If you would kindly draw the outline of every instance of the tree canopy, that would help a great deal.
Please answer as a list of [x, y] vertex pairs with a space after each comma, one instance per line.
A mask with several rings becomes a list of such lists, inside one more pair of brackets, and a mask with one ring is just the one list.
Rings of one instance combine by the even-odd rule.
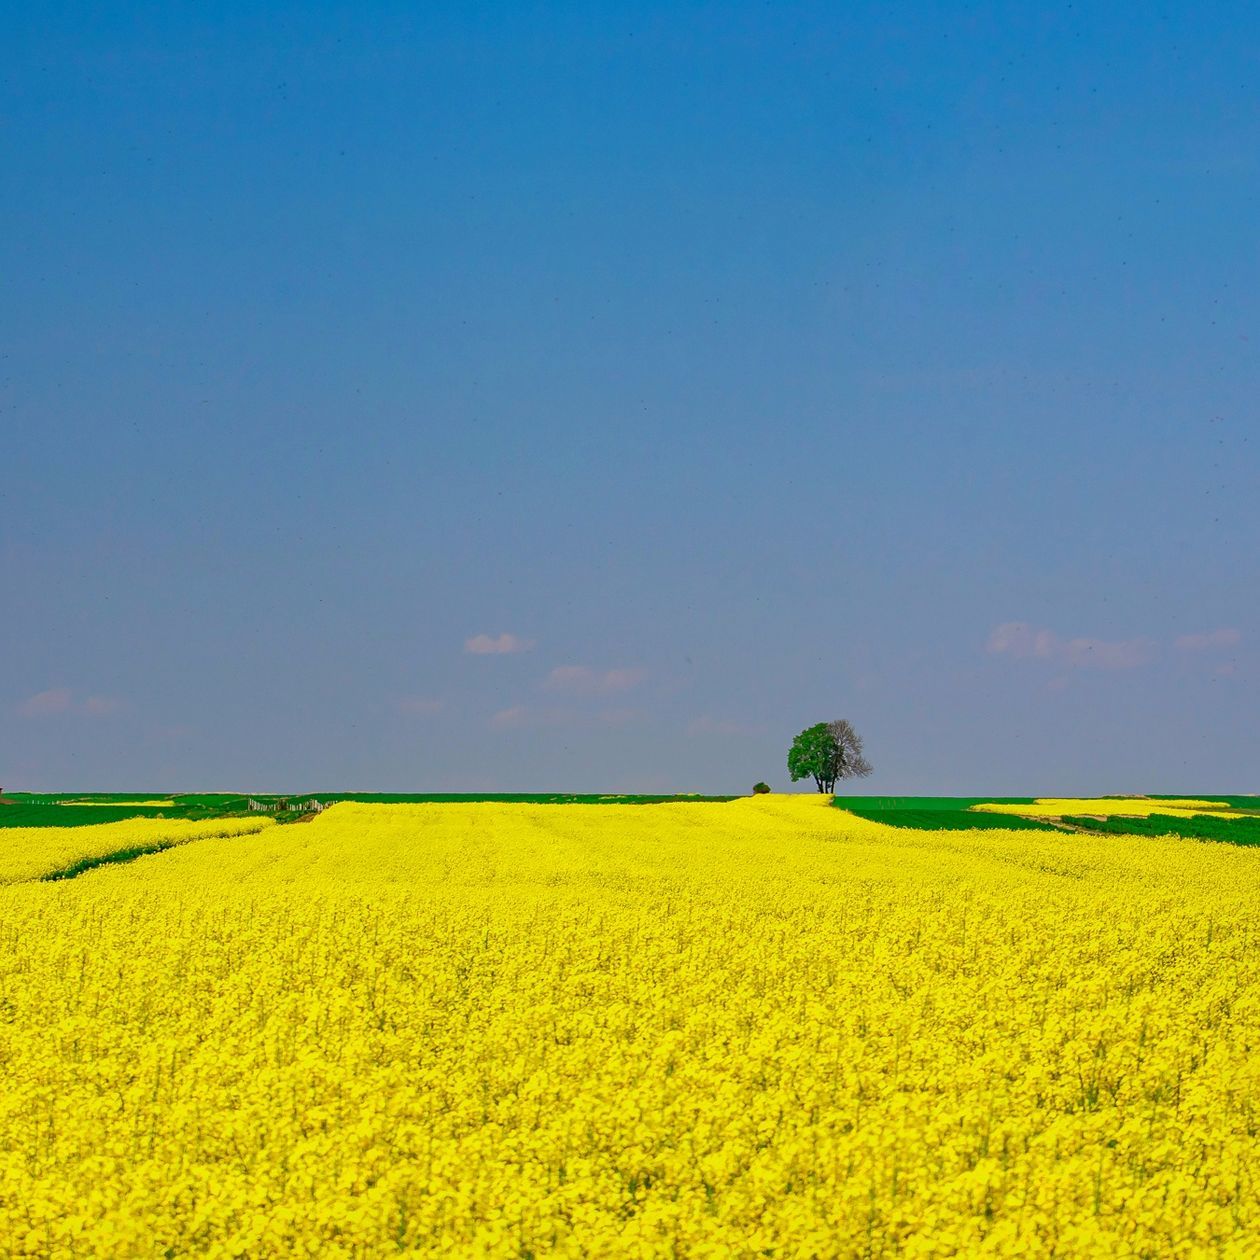
[[867, 776], [873, 768], [863, 754], [862, 741], [849, 721], [843, 718], [809, 727], [796, 736], [788, 753], [787, 764], [793, 782], [809, 777], [814, 778], [820, 793], [832, 793], [838, 779]]

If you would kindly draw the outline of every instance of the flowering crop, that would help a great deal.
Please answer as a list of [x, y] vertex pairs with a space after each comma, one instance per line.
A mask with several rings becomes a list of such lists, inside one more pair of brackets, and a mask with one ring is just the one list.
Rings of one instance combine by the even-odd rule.
[[1122, 816], [1144, 817], [1153, 813], [1180, 814], [1220, 812], [1224, 816], [1233, 816], [1225, 802], [1184, 798], [1153, 799], [1143, 798], [1039, 798], [1032, 804], [983, 803], [970, 807], [977, 811], [1018, 815], [1028, 817], [1059, 817], [1067, 815]]
[[0, 1254], [32, 1256], [387, 1256], [403, 1249], [464, 1256], [1182, 1256], [1255, 1254], [1260, 1116], [1260, 851], [1191, 841], [1023, 830], [926, 832], [882, 826], [829, 807], [825, 796], [769, 796], [726, 804], [333, 806], [313, 822], [178, 848], [68, 881], [0, 887]]
[[136, 818], [93, 826], [0, 828], [0, 885], [45, 877], [84, 862], [124, 853], [135, 855], [201, 839], [255, 833], [275, 823], [270, 819], [229, 819], [190, 821]]

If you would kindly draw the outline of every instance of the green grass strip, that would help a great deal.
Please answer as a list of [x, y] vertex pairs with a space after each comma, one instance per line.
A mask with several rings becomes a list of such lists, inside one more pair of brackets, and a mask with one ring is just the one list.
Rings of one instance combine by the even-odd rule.
[[1220, 801], [1235, 810], [1260, 812], [1260, 796], [1250, 795], [1227, 795], [1212, 793], [1196, 793], [1183, 796], [1164, 794], [1149, 794], [1149, 800], [1165, 800], [1192, 799], [1204, 801]]
[[107, 854], [82, 858], [68, 866], [41, 876], [38, 882], [51, 882], [72, 879], [86, 872], [105, 865], [131, 862], [140, 857], [163, 852], [177, 846], [177, 842], [171, 841], [147, 847], [137, 847], [115, 851]]
[[1144, 817], [1114, 817], [1099, 819], [1086, 816], [1069, 816], [1062, 819], [1065, 823], [1092, 832], [1109, 835], [1168, 836], [1245, 845], [1260, 845], [1260, 817], [1241, 815], [1235, 818], [1220, 818], [1202, 814], [1185, 817], [1157, 814]]
[[956, 809], [935, 808], [918, 810], [900, 807], [882, 809], [868, 806], [846, 806], [846, 811], [867, 820], [897, 827], [926, 831], [955, 830], [1028, 830], [1057, 831], [1062, 830], [1045, 821], [1027, 819], [1013, 815], [1004, 815]]
[[874, 809], [884, 811], [898, 811], [902, 810], [955, 812], [965, 810], [970, 806], [984, 804], [1032, 804], [1035, 798], [1006, 798], [993, 796], [977, 797], [941, 797], [919, 796], [891, 797], [869, 796], [835, 796], [832, 803], [839, 808], [856, 812], [865, 809]]
[[245, 804], [237, 812], [203, 807], [138, 807], [78, 806], [71, 804], [28, 804], [20, 802], [10, 805], [0, 805], [0, 828], [23, 827], [76, 827], [103, 824], [137, 818], [172, 819], [199, 821], [225, 816], [229, 813], [245, 813]]

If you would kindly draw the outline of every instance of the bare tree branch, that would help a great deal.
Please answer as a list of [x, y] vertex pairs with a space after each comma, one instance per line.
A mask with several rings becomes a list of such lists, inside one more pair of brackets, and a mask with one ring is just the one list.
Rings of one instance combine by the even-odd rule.
[[822, 794], [834, 792], [836, 780], [852, 777], [864, 777], [873, 771], [864, 755], [861, 740], [848, 720], [840, 719], [825, 724], [821, 723], [802, 731], [795, 739], [788, 755], [788, 768], [793, 781], [811, 776]]
[[828, 730], [835, 742], [838, 751], [837, 778], [864, 777], [870, 774], [873, 768], [864, 756], [862, 740], [848, 720], [840, 719], [828, 723]]

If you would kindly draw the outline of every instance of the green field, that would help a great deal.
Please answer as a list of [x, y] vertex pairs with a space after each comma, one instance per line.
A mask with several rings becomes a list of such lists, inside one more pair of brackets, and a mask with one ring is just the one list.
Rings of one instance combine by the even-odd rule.
[[898, 806], [887, 808], [853, 805], [840, 807], [861, 818], [897, 827], [929, 831], [948, 830], [1011, 830], [1030, 829], [1056, 831], [1061, 829], [1048, 822], [1023, 818], [1015, 815], [998, 814], [941, 807], [918, 809]]
[[1133, 817], [1102, 820], [1083, 816], [1065, 816], [1063, 820], [1066, 824], [1102, 834], [1154, 836], [1163, 835], [1247, 845], [1260, 844], [1260, 815], [1241, 813], [1237, 818], [1225, 818], [1208, 815], [1195, 815], [1188, 817], [1154, 814], [1143, 818]]
[[[1248, 812], [1260, 813], [1260, 796], [1252, 795], [1233, 795], [1210, 793], [1197, 794], [1197, 799], [1217, 801], [1221, 802], [1233, 809]], [[1185, 799], [1174, 794], [1148, 794], [1150, 800], [1166, 800]], [[1195, 798], [1195, 794], [1186, 794], [1191, 798]]]
[[[377, 793], [316, 791], [289, 795], [222, 793], [11, 793], [0, 799], [0, 827], [88, 826], [134, 818], [203, 819], [248, 816], [250, 799], [270, 808], [278, 822], [294, 822], [311, 815], [299, 809], [274, 811], [281, 802], [295, 806], [314, 800], [325, 806], [342, 800], [368, 804], [456, 803], [587, 804], [647, 805], [676, 802], [723, 802], [738, 799], [734, 796], [690, 794], [671, 795], [551, 793]], [[835, 796], [832, 805], [867, 820], [915, 830], [1063, 830], [1051, 821], [974, 810], [970, 807], [985, 804], [1032, 804], [1034, 797]], [[1218, 818], [1202, 815], [1186, 818], [1163, 815], [1102, 819], [1075, 815], [1062, 820], [1070, 827], [1102, 834], [1168, 835], [1241, 844], [1260, 844], [1260, 796], [1209, 794], [1198, 799], [1219, 800], [1238, 812], [1237, 818]], [[171, 801], [169, 805], [128, 804], [148, 800]], [[1151, 801], [1177, 798], [1151, 795]]]
[[[899, 827], [921, 830], [984, 830], [1017, 829], [1064, 830], [1051, 821], [974, 810], [969, 807], [985, 804], [1031, 804], [1034, 798], [968, 797], [836, 797], [832, 805], [868, 820]], [[1248, 845], [1260, 843], [1260, 797], [1201, 793], [1196, 799], [1218, 801], [1239, 812], [1234, 819], [1202, 815], [1187, 817], [1155, 814], [1148, 817], [1127, 816], [1104, 819], [1082, 815], [1064, 817], [1062, 821], [1069, 827], [1098, 834], [1155, 836], [1164, 835]], [[1176, 796], [1150, 794], [1150, 801], [1184, 799]]]
[[1036, 798], [1026, 797], [1015, 798], [992, 796], [960, 797], [932, 796], [844, 796], [836, 795], [832, 802], [836, 807], [847, 810], [860, 810], [873, 809], [887, 811], [899, 810], [928, 811], [956, 811], [965, 810], [972, 805], [989, 804], [1032, 804]]
[[[317, 791], [287, 795], [257, 794], [250, 796], [230, 793], [164, 794], [156, 793], [9, 793], [0, 805], [0, 827], [80, 826], [120, 821], [131, 818], [202, 819], [248, 815], [250, 799], [269, 807], [284, 801], [296, 805], [316, 799], [322, 806], [342, 801], [376, 804], [447, 803], [600, 804], [644, 805], [675, 802], [725, 802], [736, 797], [689, 794], [662, 795], [542, 793], [341, 793]], [[282, 823], [306, 816], [303, 810], [294, 809], [275, 813]], [[130, 805], [123, 802], [151, 799], [171, 800], [172, 805]]]
[[[58, 798], [42, 795], [32, 800], [20, 794], [11, 794], [5, 798], [8, 803], [0, 805], [0, 827], [82, 826], [121, 821], [133, 818], [202, 819], [233, 816], [247, 812], [247, 800], [242, 797], [224, 798], [222, 804], [188, 798], [177, 799], [173, 806], [142, 806], [114, 805], [106, 803], [106, 798], [88, 798], [79, 793], [74, 796], [73, 801], [102, 800], [101, 804], [61, 802]], [[115, 794], [114, 799], [123, 800], [128, 799], [125, 794]]]

